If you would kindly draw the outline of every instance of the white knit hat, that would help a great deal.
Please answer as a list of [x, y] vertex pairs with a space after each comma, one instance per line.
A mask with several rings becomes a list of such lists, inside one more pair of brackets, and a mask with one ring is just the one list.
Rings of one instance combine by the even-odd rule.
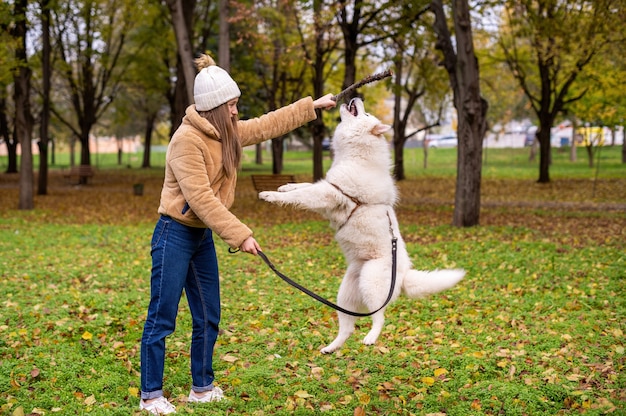
[[197, 66], [200, 71], [195, 78], [194, 87], [194, 99], [197, 111], [207, 111], [215, 108], [233, 99], [241, 96], [241, 93], [236, 83], [225, 70], [217, 66], [212, 58], [207, 55], [203, 55], [195, 61]]

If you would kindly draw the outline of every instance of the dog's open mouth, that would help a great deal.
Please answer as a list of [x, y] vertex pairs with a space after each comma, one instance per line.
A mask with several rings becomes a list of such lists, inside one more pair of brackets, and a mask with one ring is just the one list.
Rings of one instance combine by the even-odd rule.
[[358, 110], [355, 101], [356, 99], [354, 98], [350, 100], [347, 107], [348, 111], [354, 116], [358, 116]]

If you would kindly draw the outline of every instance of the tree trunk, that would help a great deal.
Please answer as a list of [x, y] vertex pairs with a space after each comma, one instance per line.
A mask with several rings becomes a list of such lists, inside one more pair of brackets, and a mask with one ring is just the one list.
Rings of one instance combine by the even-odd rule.
[[259, 143], [255, 145], [255, 163], [258, 165], [262, 165], [263, 163], [263, 153], [262, 155], [263, 149], [263, 144], [261, 143]]
[[448, 72], [454, 96], [454, 103], [458, 116], [458, 124], [457, 175], [453, 221], [453, 225], [465, 227], [479, 225], [482, 158], [482, 144], [487, 125], [486, 119], [487, 103], [480, 94], [478, 63], [474, 51], [468, 0], [453, 0], [452, 8], [456, 37], [456, 48], [453, 47], [441, 0], [433, 0], [431, 5], [436, 17], [434, 27], [438, 39], [437, 46], [444, 54], [444, 66]]
[[399, 53], [400, 57], [395, 60], [395, 88], [393, 116], [393, 133], [394, 155], [394, 169], [393, 173], [396, 181], [400, 181], [405, 179], [404, 163], [403, 158], [403, 149], [405, 141], [405, 131], [406, 125], [403, 123], [401, 115], [402, 90], [403, 64], [402, 53]]
[[170, 98], [170, 104], [171, 112], [170, 117], [171, 127], [169, 136], [172, 137], [174, 133], [178, 128], [182, 122], [187, 107], [192, 101], [189, 100], [187, 96], [187, 89], [183, 71], [183, 64], [178, 56], [177, 63], [177, 79], [172, 96]]
[[540, 119], [540, 126], [537, 132], [537, 139], [539, 143], [540, 164], [539, 169], [539, 176], [538, 183], [550, 183], [550, 178], [549, 171], [551, 159], [551, 133], [552, 119], [548, 117], [544, 117]]
[[[80, 165], [90, 165], [90, 145], [89, 147], [90, 128], [83, 128], [81, 132], [81, 136], [79, 140], [81, 144], [81, 148]], [[78, 183], [82, 185], [86, 185], [89, 178], [80, 176]]]
[[229, 9], [228, 0], [219, 0], [219, 33], [218, 56], [218, 61], [221, 68], [230, 73], [230, 47], [229, 24]]
[[4, 173], [17, 173], [17, 142], [14, 137], [15, 136], [10, 134], [7, 114], [6, 99], [0, 97], [0, 138], [3, 139], [7, 147], [8, 163], [7, 169]]
[[34, 209], [33, 186], [33, 162], [31, 142], [34, 119], [31, 112], [30, 99], [30, 87], [31, 71], [27, 61], [26, 46], [27, 20], [26, 16], [27, 8], [27, 0], [17, 0], [14, 5], [14, 15], [16, 19], [10, 35], [16, 40], [15, 58], [20, 65], [14, 72], [14, 90], [13, 94], [15, 106], [15, 133], [21, 148], [19, 188], [19, 209], [24, 210]]
[[148, 115], [146, 121], [146, 127], [144, 143], [144, 153], [143, 157], [142, 168], [151, 168], [150, 156], [151, 158], [151, 147], [152, 135], [154, 128], [154, 123], [157, 117], [157, 113], [155, 112]]
[[284, 137], [278, 137], [280, 138], [275, 138], [271, 140], [272, 152], [272, 174], [280, 174], [283, 169], [283, 147]]
[[50, 31], [50, 9], [48, 0], [42, 0], [41, 3], [42, 17], [41, 15], [42, 27], [42, 105], [40, 125], [40, 135], [39, 148], [40, 156], [39, 161], [38, 184], [38, 195], [47, 195], [48, 173], [48, 158], [50, 107], [50, 83], [52, 70], [50, 60], [51, 54]]
[[586, 145], [586, 149], [588, 158], [588, 166], [591, 168], [595, 167], [594, 166], [594, 147], [592, 142], [591, 141]]
[[[324, 44], [325, 31], [322, 22], [320, 22], [320, 14], [323, 6], [323, 2], [319, 0], [313, 1], [314, 15], [315, 41], [315, 56], [313, 64], [313, 82], [314, 98], [321, 97], [324, 93], [324, 57], [325, 53]], [[326, 128], [323, 119], [321, 110], [317, 110], [317, 119], [311, 123], [311, 130], [313, 138], [313, 182], [317, 181], [323, 178], [323, 151], [322, 144], [326, 132]]]
[[166, 0], [168, 6], [171, 14], [178, 50], [178, 54], [180, 58], [182, 67], [182, 71], [185, 82], [187, 100], [188, 104], [193, 102], [193, 88], [196, 72], [193, 60], [193, 53], [191, 43], [190, 28], [187, 24], [184, 11], [182, 0]]
[[[356, 77], [356, 60], [358, 49], [358, 36], [359, 32], [362, 2], [358, 1], [354, 3], [351, 7], [348, 7], [346, 0], [342, 0], [338, 16], [339, 24], [343, 34], [344, 44], [344, 77], [342, 90], [347, 88], [351, 85], [355, 83]], [[344, 97], [346, 102], [357, 96], [356, 89]], [[348, 12], [352, 10], [352, 21], [348, 21]]]
[[572, 162], [576, 162], [577, 158], [576, 134], [576, 120], [577, 119], [573, 118], [572, 123], [571, 148], [570, 146], [570, 161]]

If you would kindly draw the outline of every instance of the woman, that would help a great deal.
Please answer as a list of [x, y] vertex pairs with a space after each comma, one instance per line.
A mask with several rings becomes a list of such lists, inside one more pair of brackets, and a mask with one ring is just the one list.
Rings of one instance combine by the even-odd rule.
[[224, 399], [223, 391], [213, 384], [214, 378], [212, 359], [220, 318], [220, 299], [218, 266], [213, 239], [214, 232], [231, 247], [255, 255], [260, 248], [251, 230], [229, 211], [234, 199], [236, 180], [243, 147], [280, 136], [316, 118], [315, 109], [332, 108], [335, 104], [330, 93], [314, 101], [309, 97], [255, 119], [239, 121], [237, 105], [241, 93], [235, 81], [206, 54], [195, 61], [200, 71], [195, 78], [194, 89], [195, 104], [188, 107], [181, 125], [173, 135], [167, 150], [164, 182], [158, 211], [161, 215], [155, 227], [151, 244], [152, 265], [151, 286], [151, 298], [141, 343], [141, 395], [140, 408], [155, 414], [175, 413], [175, 408], [163, 395], [163, 378], [165, 355], [165, 338], [174, 331], [179, 302], [184, 288], [192, 317], [191, 365], [192, 385], [187, 402], [204, 403]]

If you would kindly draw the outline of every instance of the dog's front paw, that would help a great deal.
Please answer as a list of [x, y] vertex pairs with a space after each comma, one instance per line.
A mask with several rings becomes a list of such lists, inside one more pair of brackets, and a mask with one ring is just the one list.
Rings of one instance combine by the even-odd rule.
[[259, 199], [272, 203], [279, 201], [278, 195], [277, 194], [279, 193], [272, 191], [263, 191], [258, 194], [259, 198]]
[[298, 184], [296, 183], [288, 183], [277, 188], [278, 192], [288, 192], [294, 190], [298, 188]]
[[373, 345], [376, 343], [378, 336], [378, 334], [372, 334], [370, 333], [366, 335], [366, 336], [363, 340], [363, 344], [366, 345]]

